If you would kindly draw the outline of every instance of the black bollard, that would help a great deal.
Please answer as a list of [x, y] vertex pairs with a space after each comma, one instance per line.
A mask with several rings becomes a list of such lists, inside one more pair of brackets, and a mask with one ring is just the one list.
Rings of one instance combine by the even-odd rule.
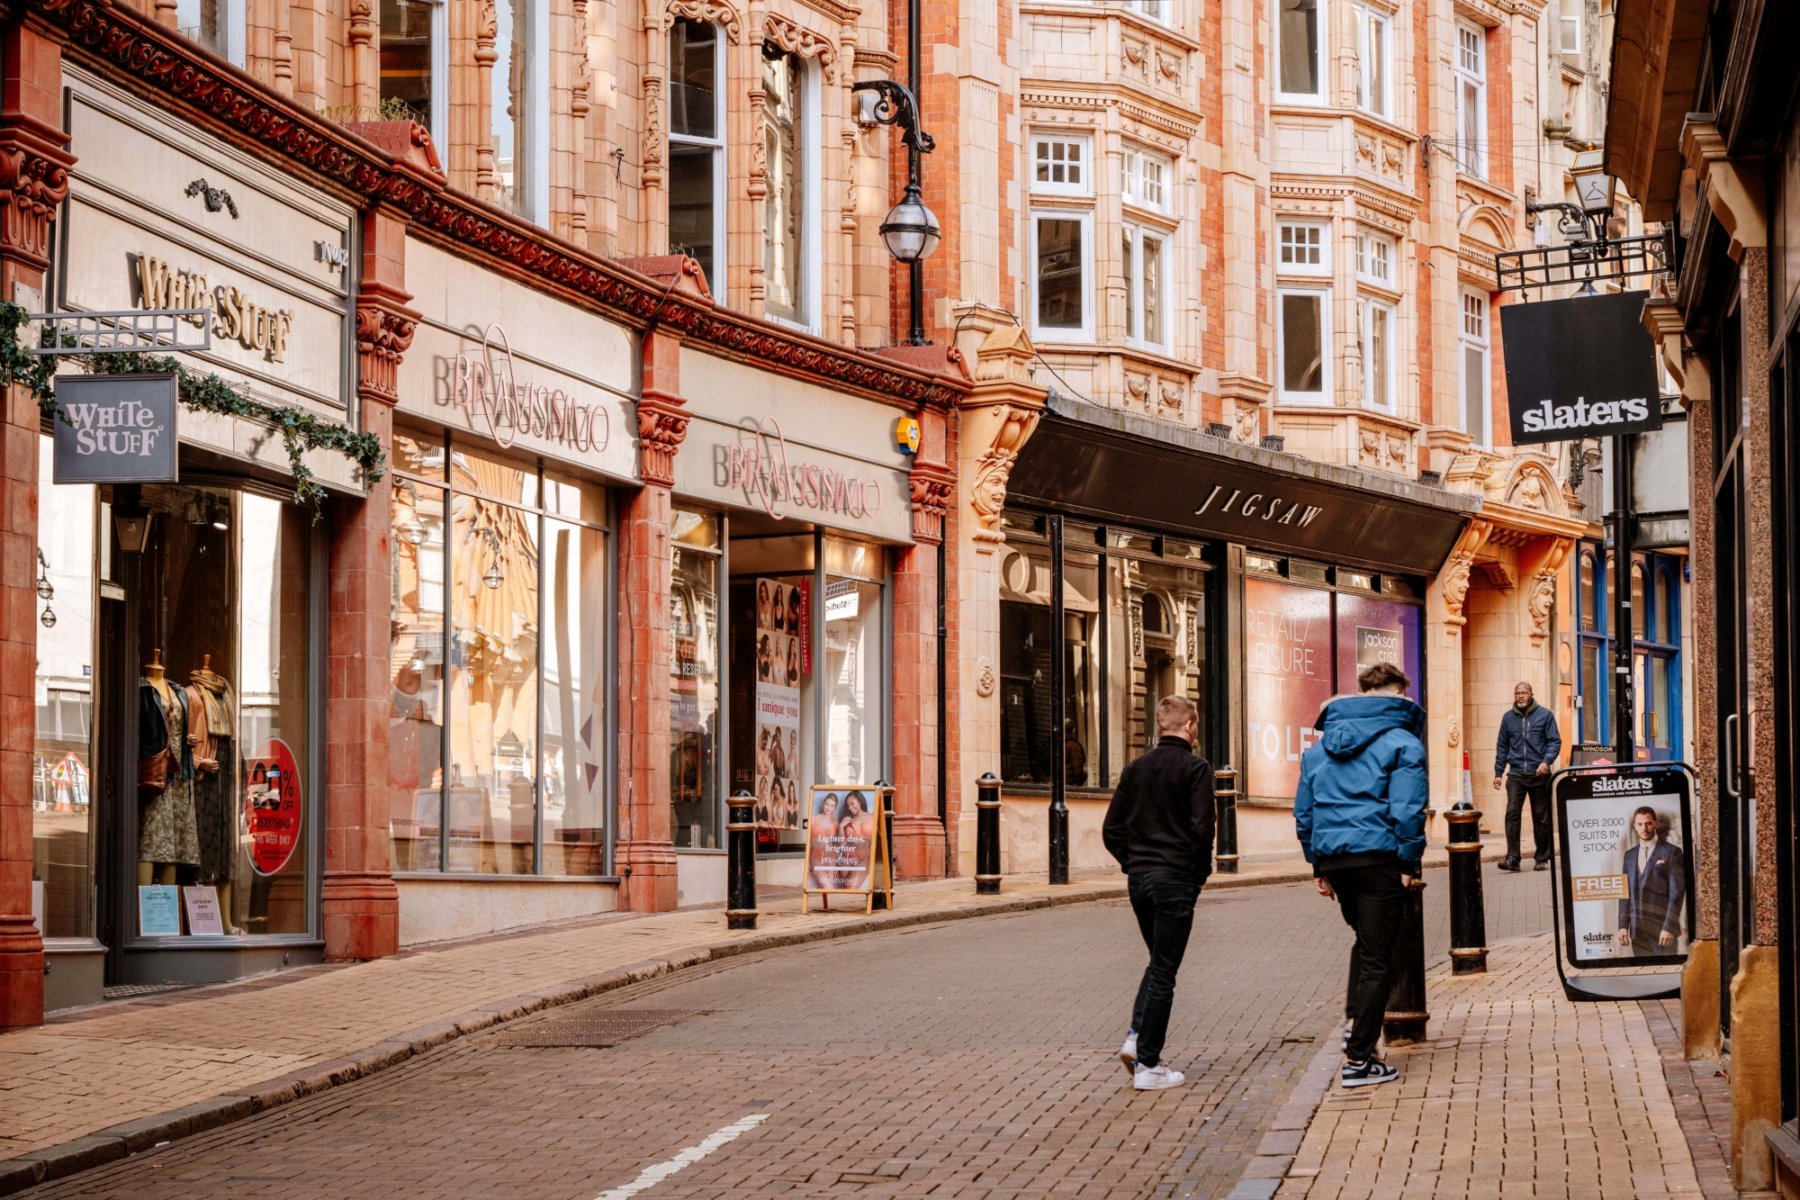
[[755, 863], [756, 829], [753, 794], [740, 790], [730, 798], [728, 810], [728, 900], [727, 917], [728, 929], [756, 929], [758, 916], [756, 894]]
[[1237, 874], [1239, 860], [1237, 834], [1237, 771], [1228, 765], [1219, 768], [1215, 773], [1216, 870], [1222, 874]]
[[976, 861], [976, 894], [998, 894], [1001, 889], [1000, 839], [1001, 783], [997, 776], [988, 771], [978, 779]]
[[872, 909], [878, 911], [888, 909], [889, 893], [887, 889], [891, 888], [893, 875], [894, 831], [894, 800], [897, 790], [884, 779], [877, 781], [875, 787], [878, 794], [886, 848], [885, 878], [876, 878], [875, 873], [883, 865], [878, 861], [872, 865], [871, 886], [874, 890], [871, 900]]
[[1385, 1039], [1391, 1045], [1409, 1045], [1424, 1040], [1429, 1019], [1426, 996], [1423, 933], [1423, 887], [1408, 891], [1403, 907], [1400, 931], [1395, 952], [1392, 981], [1383, 1022]]
[[1485, 916], [1480, 852], [1479, 823], [1482, 814], [1465, 801], [1460, 802], [1445, 815], [1449, 825], [1448, 848], [1449, 853], [1451, 924], [1451, 966], [1454, 976], [1486, 973], [1488, 952], [1485, 942]]

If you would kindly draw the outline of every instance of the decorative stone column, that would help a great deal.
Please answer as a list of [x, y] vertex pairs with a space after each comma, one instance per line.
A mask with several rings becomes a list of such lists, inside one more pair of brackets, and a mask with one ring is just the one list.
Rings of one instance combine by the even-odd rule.
[[1422, 692], [1428, 717], [1427, 744], [1429, 748], [1444, 747], [1449, 753], [1428, 753], [1430, 769], [1429, 791], [1434, 809], [1447, 809], [1461, 797], [1462, 754], [1470, 748], [1464, 727], [1463, 632], [1468, 620], [1464, 610], [1476, 557], [1488, 539], [1492, 526], [1479, 518], [1469, 523], [1429, 588], [1425, 610], [1427, 675]]
[[[369, 959], [393, 954], [398, 950], [399, 900], [391, 872], [388, 783], [391, 628], [391, 483], [385, 478], [372, 484], [366, 498], [334, 502], [331, 525], [327, 725], [326, 847], [322, 907], [326, 959], [335, 961]], [[399, 211], [381, 205], [363, 216], [361, 285], [356, 306], [361, 429], [376, 436], [390, 459], [397, 367], [413, 337], [419, 315], [405, 306], [412, 296], [404, 290], [406, 223]]]
[[892, 673], [895, 809], [893, 856], [897, 876], [904, 879], [941, 878], [946, 872], [944, 824], [937, 813], [939, 701], [937, 679], [939, 636], [939, 566], [945, 514], [954, 491], [954, 475], [945, 463], [947, 423], [944, 413], [923, 409], [918, 415], [922, 432], [920, 448], [909, 481], [915, 543], [898, 554], [893, 577], [893, 656]]
[[[6, 389], [0, 435], [0, 637], [0, 1030], [42, 1023], [45, 963], [42, 939], [31, 913], [33, 849], [32, 783], [35, 728], [36, 597], [34, 592], [40, 416], [36, 401], [24, 388]], [[60, 128], [61, 43], [28, 19], [0, 31], [0, 221], [0, 299], [34, 304], [49, 265], [50, 226], [56, 208], [67, 195], [73, 161]]]

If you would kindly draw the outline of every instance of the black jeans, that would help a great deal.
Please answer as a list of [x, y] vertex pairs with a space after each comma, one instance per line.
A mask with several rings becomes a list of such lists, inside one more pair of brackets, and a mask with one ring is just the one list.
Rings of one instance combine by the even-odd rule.
[[1506, 778], [1507, 805], [1505, 819], [1508, 858], [1515, 863], [1520, 860], [1521, 816], [1526, 797], [1530, 798], [1535, 860], [1543, 862], [1551, 861], [1553, 841], [1549, 775], [1521, 775], [1509, 772]]
[[1137, 1032], [1137, 1062], [1145, 1067], [1158, 1065], [1169, 1021], [1176, 978], [1191, 934], [1195, 903], [1200, 889], [1186, 873], [1158, 869], [1129, 875], [1129, 897], [1150, 957], [1133, 1006], [1132, 1026]]
[[1397, 861], [1325, 872], [1346, 923], [1355, 931], [1356, 940], [1352, 950], [1346, 1009], [1353, 1023], [1346, 1054], [1352, 1061], [1364, 1061], [1375, 1055], [1391, 985], [1393, 963], [1406, 895]]

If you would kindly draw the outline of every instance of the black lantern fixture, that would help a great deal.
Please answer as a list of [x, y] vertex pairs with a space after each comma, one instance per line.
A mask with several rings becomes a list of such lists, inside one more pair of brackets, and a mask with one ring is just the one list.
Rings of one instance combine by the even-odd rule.
[[54, 588], [47, 576], [47, 561], [40, 546], [36, 551], [39, 567], [39, 572], [36, 584], [36, 594], [44, 603], [44, 608], [39, 621], [45, 629], [53, 628], [58, 621], [50, 603], [54, 595]]
[[[908, 180], [902, 199], [891, 209], [879, 232], [892, 258], [908, 265], [910, 290], [909, 343], [915, 345], [924, 344], [922, 263], [935, 249], [942, 235], [934, 213], [922, 202], [921, 156], [935, 149], [935, 140], [919, 126], [919, 110], [913, 90], [895, 80], [883, 79], [853, 84], [859, 123], [866, 127], [883, 125], [899, 127], [908, 152]], [[916, 64], [918, 53], [915, 19], [911, 36], [912, 61]]]

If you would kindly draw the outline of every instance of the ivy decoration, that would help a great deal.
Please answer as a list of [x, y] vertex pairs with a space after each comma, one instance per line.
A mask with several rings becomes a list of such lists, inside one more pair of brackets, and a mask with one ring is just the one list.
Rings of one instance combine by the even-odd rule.
[[19, 332], [26, 320], [25, 308], [15, 303], [0, 303], [0, 383], [25, 386], [37, 400], [42, 414], [51, 419], [69, 420], [54, 396], [53, 379], [59, 357], [68, 357], [96, 375], [149, 374], [171, 373], [176, 377], [178, 401], [192, 410], [248, 418], [279, 432], [295, 480], [293, 502], [313, 507], [315, 522], [321, 517], [327, 493], [304, 462], [306, 453], [321, 448], [339, 453], [357, 464], [370, 483], [385, 475], [385, 458], [376, 435], [356, 432], [293, 406], [268, 404], [243, 394], [214, 373], [193, 371], [171, 356], [142, 353], [87, 355], [77, 351], [65, 356], [33, 355], [20, 343]]

